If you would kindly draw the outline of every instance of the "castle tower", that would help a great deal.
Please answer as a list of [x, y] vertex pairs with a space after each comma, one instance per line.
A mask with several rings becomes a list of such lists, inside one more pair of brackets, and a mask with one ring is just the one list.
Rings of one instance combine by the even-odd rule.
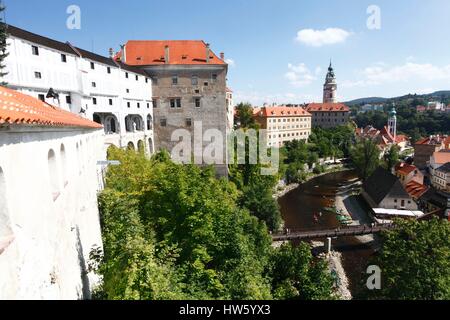
[[336, 94], [337, 96], [337, 84], [334, 71], [330, 60], [330, 65], [328, 69], [328, 74], [327, 72], [326, 80], [324, 85], [324, 89], [323, 102], [326, 103], [336, 103], [337, 101]]
[[394, 140], [396, 139], [397, 135], [397, 113], [394, 105], [393, 107], [389, 113], [388, 124], [388, 129], [390, 133], [394, 138]]

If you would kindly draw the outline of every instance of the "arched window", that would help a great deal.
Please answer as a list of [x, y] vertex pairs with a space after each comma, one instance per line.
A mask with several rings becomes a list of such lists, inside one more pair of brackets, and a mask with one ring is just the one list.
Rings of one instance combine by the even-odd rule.
[[9, 213], [7, 207], [6, 180], [2, 169], [0, 166], [0, 255], [7, 246], [11, 243], [9, 238], [12, 236], [12, 231], [10, 227]]
[[152, 130], [152, 119], [151, 115], [148, 115], [147, 118], [147, 130]]
[[139, 140], [138, 143], [138, 151], [141, 153], [145, 153], [145, 145], [143, 141], [141, 140]]
[[50, 181], [50, 185], [53, 198], [54, 202], [59, 197], [60, 193], [59, 179], [58, 168], [55, 152], [51, 149], [48, 153], [48, 166]]
[[62, 167], [62, 173], [63, 183], [64, 187], [66, 187], [68, 183], [68, 174], [67, 169], [68, 171], [67, 159], [66, 155], [65, 146], [62, 144], [61, 143], [60, 151]]
[[101, 118], [100, 115], [99, 115], [96, 113], [94, 113], [93, 116], [93, 121], [99, 124], [102, 124]]
[[129, 142], [127, 148], [129, 150], [135, 150], [135, 147], [133, 142]]

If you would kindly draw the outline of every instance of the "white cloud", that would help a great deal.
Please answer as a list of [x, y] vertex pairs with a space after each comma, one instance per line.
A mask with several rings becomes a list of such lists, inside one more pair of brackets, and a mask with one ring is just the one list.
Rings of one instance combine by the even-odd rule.
[[325, 45], [329, 45], [341, 43], [345, 42], [348, 37], [352, 35], [352, 32], [347, 31], [339, 28], [328, 28], [324, 30], [304, 29], [300, 30], [297, 34], [296, 41], [297, 41], [306, 45], [314, 47], [320, 47]]
[[318, 74], [317, 68], [315, 72], [315, 76], [304, 63], [297, 64], [299, 65], [288, 64], [288, 67], [289, 71], [285, 74], [285, 78], [289, 80], [290, 84], [297, 87], [301, 87], [309, 84], [317, 79], [316, 75]]
[[231, 67], [235, 67], [236, 65], [235, 61], [233, 59], [227, 58], [229, 59], [225, 59], [225, 62]]
[[450, 81], [450, 65], [441, 67], [428, 63], [422, 64], [410, 62], [409, 58], [405, 64], [396, 66], [390, 66], [380, 63], [370, 66], [359, 72], [361, 79], [356, 81], [344, 81], [341, 85], [346, 88], [361, 87], [365, 87], [381, 85], [397, 83], [408, 83], [414, 86], [421, 84], [422, 85], [426, 85], [434, 81]]
[[234, 95], [234, 100], [235, 104], [242, 102], [250, 102], [254, 106], [261, 106], [265, 103], [270, 104], [295, 104], [308, 103], [316, 101], [320, 101], [319, 97], [309, 94], [301, 94], [289, 92], [285, 93], [272, 93], [253, 91], [245, 92], [241, 91], [237, 91]]

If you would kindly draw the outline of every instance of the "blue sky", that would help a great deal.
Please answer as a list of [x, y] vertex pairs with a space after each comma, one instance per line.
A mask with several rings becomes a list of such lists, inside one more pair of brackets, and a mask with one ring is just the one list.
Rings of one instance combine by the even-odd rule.
[[[58, 40], [69, 41], [81, 47], [107, 56], [109, 47], [118, 49], [120, 44], [132, 39], [202, 39], [210, 43], [216, 53], [225, 52], [226, 58], [232, 60], [228, 77], [230, 87], [234, 90], [236, 102], [249, 101], [256, 105], [264, 103], [301, 103], [321, 100], [323, 84], [330, 57], [333, 61], [339, 85], [338, 94], [341, 101], [368, 96], [383, 96], [387, 97], [412, 93], [426, 93], [438, 90], [450, 89], [450, 0], [398, 0], [394, 1], [376, 0], [313, 0], [234, 0], [222, 1], [204, 0], [178, 1], [130, 0], [126, 1], [86, 0], [2, 0], [7, 6], [6, 18], [8, 23]], [[67, 10], [68, 5], [78, 5], [81, 10], [81, 30], [66, 29]], [[367, 12], [369, 5], [376, 5], [380, 9], [381, 29], [369, 29], [366, 24], [370, 16]]]

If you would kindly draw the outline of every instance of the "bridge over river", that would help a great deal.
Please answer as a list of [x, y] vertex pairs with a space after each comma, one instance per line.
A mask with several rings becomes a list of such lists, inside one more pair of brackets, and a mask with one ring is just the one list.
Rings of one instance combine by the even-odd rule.
[[332, 229], [317, 230], [311, 231], [291, 231], [287, 233], [283, 234], [276, 234], [272, 235], [273, 241], [284, 241], [305, 240], [309, 240], [323, 238], [336, 238], [346, 236], [360, 236], [379, 233], [383, 231], [392, 229], [394, 227], [393, 224], [384, 224], [380, 225], [369, 226], [363, 225], [344, 227]]

